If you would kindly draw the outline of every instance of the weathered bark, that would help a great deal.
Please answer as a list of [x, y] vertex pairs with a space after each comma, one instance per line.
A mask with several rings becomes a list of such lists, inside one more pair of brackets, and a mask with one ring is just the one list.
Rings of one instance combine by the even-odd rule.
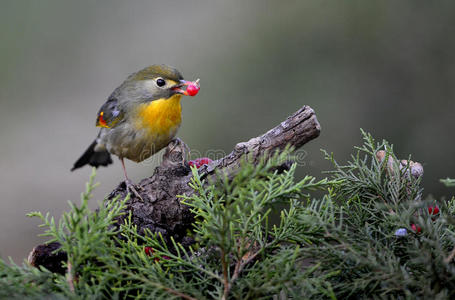
[[42, 266], [51, 271], [57, 273], [64, 274], [66, 269], [63, 267], [62, 262], [67, 260], [67, 256], [65, 252], [61, 251], [53, 252], [60, 248], [60, 244], [56, 242], [51, 242], [53, 243], [39, 245], [33, 248], [28, 257], [28, 262], [33, 266], [37, 267]]
[[[182, 204], [176, 195], [189, 194], [193, 192], [188, 184], [192, 176], [190, 168], [185, 160], [186, 154], [186, 146], [181, 140], [177, 139], [168, 145], [163, 156], [162, 162], [155, 170], [152, 176], [141, 181], [136, 188], [142, 196], [142, 201], [133, 195], [127, 203], [127, 212], [131, 213], [132, 221], [137, 227], [139, 233], [143, 234], [147, 228], [152, 232], [160, 232], [166, 240], [171, 237], [184, 245], [192, 243], [191, 239], [186, 236], [187, 230], [191, 228], [193, 217], [187, 206]], [[278, 125], [261, 136], [253, 138], [246, 142], [238, 143], [230, 154], [222, 158], [202, 167], [198, 171], [202, 177], [212, 176], [218, 170], [232, 174], [236, 172], [244, 156], [248, 154], [251, 161], [256, 164], [261, 156], [283, 149], [288, 145], [296, 149], [320, 135], [320, 126], [313, 110], [308, 106], [304, 106]], [[121, 183], [117, 188], [112, 191], [108, 198], [113, 200], [116, 196], [125, 197], [127, 193], [125, 183]], [[118, 220], [120, 225], [128, 214], [126, 214]], [[41, 257], [41, 261], [46, 260]]]

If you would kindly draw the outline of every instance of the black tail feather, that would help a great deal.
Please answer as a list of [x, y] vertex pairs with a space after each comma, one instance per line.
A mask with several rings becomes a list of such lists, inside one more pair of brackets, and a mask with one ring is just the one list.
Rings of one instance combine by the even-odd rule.
[[111, 158], [110, 153], [105, 150], [101, 151], [96, 151], [94, 150], [96, 145], [96, 139], [88, 148], [80, 158], [75, 162], [73, 168], [70, 170], [72, 171], [85, 165], [88, 164], [95, 167], [104, 166], [106, 166], [112, 163], [112, 159]]

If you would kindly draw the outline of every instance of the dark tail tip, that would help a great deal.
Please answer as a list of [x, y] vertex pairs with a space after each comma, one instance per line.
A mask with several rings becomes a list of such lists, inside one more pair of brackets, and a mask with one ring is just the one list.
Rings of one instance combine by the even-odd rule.
[[71, 171], [73, 171], [87, 164], [96, 167], [102, 166], [106, 166], [113, 163], [110, 154], [106, 150], [102, 151], [96, 151], [94, 150], [96, 145], [96, 139], [88, 148], [79, 159], [75, 162]]

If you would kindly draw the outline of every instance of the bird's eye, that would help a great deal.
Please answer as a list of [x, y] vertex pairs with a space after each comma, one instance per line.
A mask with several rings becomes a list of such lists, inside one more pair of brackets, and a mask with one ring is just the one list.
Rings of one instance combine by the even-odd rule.
[[156, 83], [159, 87], [163, 87], [166, 83], [164, 79], [160, 78], [159, 77], [156, 81]]

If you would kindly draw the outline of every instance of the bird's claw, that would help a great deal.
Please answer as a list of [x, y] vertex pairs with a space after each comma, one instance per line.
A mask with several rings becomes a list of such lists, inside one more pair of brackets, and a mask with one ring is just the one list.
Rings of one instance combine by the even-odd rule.
[[125, 180], [126, 189], [128, 193], [132, 194], [142, 202], [144, 202], [143, 198], [142, 197], [136, 189], [133, 183], [129, 180]]
[[167, 150], [170, 152], [174, 151], [177, 147], [182, 147], [185, 152], [187, 152], [191, 149], [183, 142], [183, 140], [177, 137], [170, 142], [168, 146], [171, 149]]
[[162, 165], [167, 167], [171, 167], [182, 166], [184, 165], [186, 155], [189, 148], [180, 138], [174, 138], [168, 145], [163, 156], [163, 161]]

